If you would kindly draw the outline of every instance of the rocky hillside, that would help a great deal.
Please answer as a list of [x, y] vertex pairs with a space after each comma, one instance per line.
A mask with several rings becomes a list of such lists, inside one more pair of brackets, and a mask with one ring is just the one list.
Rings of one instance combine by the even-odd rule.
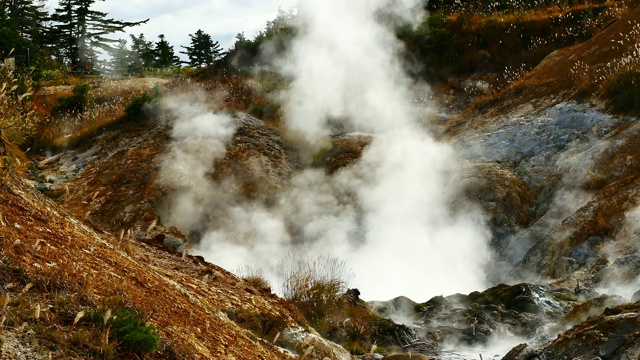
[[[124, 309], [135, 312], [150, 326], [155, 327], [160, 341], [158, 349], [144, 357], [163, 359], [177, 358], [206, 359], [216, 358], [257, 359], [294, 358], [293, 351], [302, 352], [314, 347], [313, 352], [334, 358], [349, 358], [345, 352], [301, 327], [299, 314], [267, 289], [255, 287], [220, 268], [177, 250], [162, 227], [147, 223], [142, 232], [112, 233], [87, 224], [86, 218], [65, 209], [13, 175], [5, 167], [1, 195], [3, 200], [0, 206], [0, 236], [3, 242], [3, 251], [0, 259], [3, 329], [0, 343], [2, 359], [71, 358], [96, 358], [111, 357], [116, 353], [135, 358], [137, 344], [122, 354], [117, 343], [109, 337], [108, 316], [102, 321], [106, 313], [114, 316]], [[80, 203], [94, 200], [88, 197], [76, 200]], [[74, 188], [69, 188], [69, 196], [74, 193]]]
[[[488, 193], [505, 194], [505, 188], [514, 187], [518, 192], [510, 191], [519, 198], [513, 207], [501, 212], [506, 219], [495, 214], [493, 222], [501, 235], [494, 236], [494, 242], [508, 261], [514, 261], [518, 272], [530, 272], [555, 279], [581, 278], [574, 273], [578, 270], [593, 275], [581, 280], [594, 285], [622, 258], [635, 255], [633, 211], [636, 205], [637, 178], [635, 168], [637, 125], [635, 116], [610, 115], [606, 101], [596, 95], [603, 85], [596, 74], [611, 71], [634, 55], [638, 35], [633, 29], [640, 17], [640, 9], [636, 9], [585, 43], [553, 53], [514, 86], [496, 95], [495, 104], [485, 110], [474, 110], [449, 122], [454, 142], [465, 147], [465, 156], [483, 167], [500, 167], [515, 176], [505, 182], [494, 179]], [[580, 71], [580, 81], [592, 80], [581, 85], [572, 73], [576, 64], [583, 67]], [[580, 86], [588, 88], [593, 95], [586, 99], [578, 98], [582, 90]]]
[[[93, 358], [213, 359], [351, 359], [379, 359], [395, 353], [422, 354], [431, 358], [458, 359], [493, 352], [498, 342], [505, 342], [504, 359], [560, 358], [636, 359], [640, 351], [640, 336], [637, 330], [640, 281], [640, 249], [637, 244], [639, 175], [638, 116], [614, 111], [606, 92], [607, 81], [637, 62], [640, 12], [638, 7], [584, 43], [554, 52], [516, 82], [475, 102], [460, 115], [443, 115], [435, 122], [443, 139], [458, 149], [465, 162], [463, 196], [482, 206], [490, 228], [495, 261], [486, 271], [494, 286], [467, 294], [444, 294], [421, 304], [404, 297], [366, 304], [352, 288], [319, 319], [275, 295], [264, 280], [240, 278], [194, 254], [192, 247], [202, 234], [198, 227], [178, 230], [167, 223], [167, 198], [175, 188], [164, 178], [180, 179], [179, 170], [168, 174], [161, 169], [175, 136], [176, 116], [166, 112], [147, 112], [145, 116], [133, 117], [123, 113], [119, 120], [99, 128], [65, 149], [26, 157], [4, 137], [0, 143], [2, 181], [0, 185], [0, 320], [0, 359]], [[337, 134], [309, 164], [281, 133], [280, 124], [226, 109], [234, 96], [222, 94], [204, 70], [199, 74], [205, 106], [228, 115], [235, 129], [224, 144], [224, 155], [208, 164], [214, 170], [205, 173], [221, 192], [271, 207], [280, 191], [306, 166], [317, 169], [326, 176], [339, 176], [341, 169], [355, 165], [373, 138], [366, 134]], [[208, 200], [205, 222], [228, 227], [229, 214], [222, 214], [223, 195]], [[193, 83], [191, 78], [167, 85], [164, 92], [178, 95]]]
[[[638, 127], [637, 116], [612, 113], [612, 101], [604, 96], [607, 80], [635, 65], [639, 35], [636, 25], [640, 19], [640, 7], [631, 12], [584, 43], [552, 53], [530, 72], [507, 89], [477, 103], [460, 116], [446, 121], [447, 133], [472, 163], [478, 177], [489, 179], [480, 187], [470, 187], [469, 194], [478, 199], [490, 216], [494, 230], [493, 245], [500, 256], [496, 281], [516, 278], [575, 289], [575, 293], [596, 290], [622, 295], [627, 302], [640, 287], [637, 238], [638, 173], [636, 169]], [[628, 328], [639, 312], [632, 306], [590, 312], [596, 317], [571, 329], [545, 345], [519, 347], [509, 354], [506, 359], [581, 357], [598, 356], [609, 359], [635, 358], [639, 347], [637, 334]], [[593, 304], [588, 301], [572, 310], [579, 312]], [[603, 341], [592, 338], [587, 334], [601, 334]]]

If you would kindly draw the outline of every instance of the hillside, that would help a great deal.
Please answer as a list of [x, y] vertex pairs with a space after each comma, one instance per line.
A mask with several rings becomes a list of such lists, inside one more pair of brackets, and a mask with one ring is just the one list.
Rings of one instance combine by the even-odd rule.
[[[0, 209], [0, 236], [3, 240], [2, 267], [3, 316], [2, 349], [3, 358], [11, 359], [58, 358], [100, 358], [113, 355], [115, 345], [107, 340], [107, 328], [86, 319], [90, 314], [111, 310], [115, 316], [117, 309], [132, 309], [159, 331], [161, 341], [159, 349], [147, 358], [183, 358], [202, 359], [219, 358], [260, 359], [290, 358], [293, 354], [255, 336], [249, 329], [267, 331], [262, 336], [273, 339], [287, 328], [299, 333], [290, 339], [292, 348], [315, 345], [318, 350], [323, 343], [297, 325], [298, 313], [268, 290], [256, 288], [226, 271], [199, 258], [171, 251], [149, 233], [147, 238], [128, 234], [121, 238], [105, 231], [96, 231], [22, 181], [9, 176], [3, 182]], [[77, 321], [79, 312], [86, 315]]]
[[[21, 138], [11, 124], [1, 137], [0, 230], [0, 359], [94, 358], [167, 359], [398, 359], [418, 353], [435, 360], [474, 358], [479, 354], [507, 359], [562, 358], [636, 359], [640, 353], [639, 317], [640, 249], [637, 242], [640, 178], [638, 105], [617, 108], [620, 93], [610, 90], [617, 80], [638, 73], [639, 6], [576, 45], [558, 48], [512, 82], [488, 92], [461, 94], [455, 105], [441, 108], [412, 99], [395, 102], [397, 97], [414, 95], [425, 88], [379, 77], [359, 62], [330, 74], [341, 81], [325, 83], [324, 63], [311, 88], [299, 85], [315, 64], [312, 56], [302, 56], [302, 75], [285, 84], [282, 74], [237, 72], [220, 64], [173, 79], [82, 81], [42, 87], [32, 97], [0, 96], [7, 105], [2, 124], [39, 115], [44, 117]], [[458, 279], [482, 277], [482, 288], [424, 299], [411, 298], [374, 299], [366, 291], [405, 282], [416, 288], [435, 288]], [[486, 69], [437, 70], [442, 64], [428, 64], [437, 74], [432, 97], [442, 102], [460, 90], [457, 83], [485, 81]], [[297, 250], [328, 256], [325, 264], [310, 256], [289, 264], [295, 282], [277, 289], [276, 275]], [[337, 255], [360, 272], [350, 290]], [[373, 92], [355, 91], [349, 75], [370, 79]], [[404, 117], [421, 105], [419, 126], [404, 126]], [[397, 81], [396, 62], [382, 61], [391, 71], [375, 69]], [[318, 111], [324, 127], [317, 135], [314, 117]], [[300, 99], [282, 90], [299, 90], [309, 97]], [[465, 14], [453, 12], [437, 14], [448, 20]], [[450, 70], [456, 73], [445, 86], [441, 80]], [[294, 123], [287, 114], [302, 104]], [[369, 126], [378, 116], [392, 123]], [[550, 18], [565, 10], [549, 7]], [[403, 242], [402, 236], [424, 241]], [[636, 83], [622, 90], [637, 91]], [[583, 11], [582, 2], [570, 11]], [[456, 242], [470, 233], [468, 242]]]

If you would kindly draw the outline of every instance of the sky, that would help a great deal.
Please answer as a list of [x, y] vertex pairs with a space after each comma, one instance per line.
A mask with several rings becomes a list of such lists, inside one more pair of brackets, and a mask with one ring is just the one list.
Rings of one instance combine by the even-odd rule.
[[[129, 32], [136, 35], [143, 33], [148, 41], [156, 41], [159, 34], [164, 34], [168, 42], [173, 45], [177, 55], [181, 45], [186, 46], [190, 44], [189, 34], [193, 34], [199, 29], [210, 35], [226, 49], [232, 44], [236, 34], [243, 32], [247, 38], [252, 38], [261, 30], [265, 28], [267, 21], [275, 19], [279, 8], [289, 10], [296, 4], [296, 0], [142, 0], [108, 0], [95, 2], [94, 9], [99, 11], [106, 12], [110, 18], [125, 21], [139, 21], [149, 18], [148, 23], [130, 28], [127, 33], [117, 33], [115, 38], [123, 38], [129, 40]], [[57, 7], [58, 0], [45, 0], [50, 11]]]

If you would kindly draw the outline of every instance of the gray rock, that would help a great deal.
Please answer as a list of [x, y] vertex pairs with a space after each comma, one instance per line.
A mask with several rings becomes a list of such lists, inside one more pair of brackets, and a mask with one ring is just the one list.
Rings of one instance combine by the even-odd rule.
[[185, 244], [179, 239], [167, 235], [164, 240], [163, 243], [165, 246], [171, 250], [178, 252], [182, 252], [187, 249], [186, 248]]
[[631, 302], [636, 302], [640, 301], [640, 290], [638, 291], [637, 291], [632, 295]]
[[631, 256], [627, 256], [621, 257], [619, 258], [614, 261], [614, 265], [618, 267], [622, 267], [626, 268], [637, 267], [640, 263], [640, 256], [636, 255], [629, 255]]
[[572, 258], [578, 261], [579, 263], [584, 264], [588, 258], [593, 258], [596, 254], [596, 252], [592, 249], [588, 243], [583, 243], [583, 244], [576, 247], [571, 251], [570, 256]]
[[625, 344], [626, 340], [624, 336], [618, 336], [606, 342], [599, 351], [602, 358], [609, 359]]
[[603, 240], [601, 237], [597, 236], [592, 236], [588, 238], [588, 241], [591, 246], [599, 244], [603, 242]]

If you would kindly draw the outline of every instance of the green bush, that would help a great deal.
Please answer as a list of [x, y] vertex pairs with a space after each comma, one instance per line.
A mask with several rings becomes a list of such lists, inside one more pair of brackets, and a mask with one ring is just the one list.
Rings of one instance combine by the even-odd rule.
[[84, 84], [82, 85], [76, 85], [72, 90], [73, 95], [67, 96], [62, 97], [58, 99], [58, 111], [78, 112], [82, 113], [84, 110], [89, 100], [89, 96], [90, 84]]
[[112, 334], [122, 347], [135, 351], [150, 353], [154, 352], [158, 347], [160, 342], [160, 338], [158, 333], [153, 325], [149, 325], [144, 321], [140, 319], [138, 314], [125, 310], [119, 310], [106, 324], [112, 328]]
[[54, 70], [43, 70], [41, 71], [39, 80], [44, 81], [52, 81], [61, 79], [63, 77], [63, 73], [60, 69], [56, 69]]
[[621, 72], [614, 77], [608, 84], [605, 91], [605, 95], [612, 109], [617, 112], [635, 114], [640, 114], [640, 69], [629, 69]]
[[124, 109], [126, 117], [130, 119], [144, 119], [148, 117], [148, 113], [145, 109], [162, 95], [159, 86], [155, 86], [153, 94], [147, 93], [141, 95], [136, 97], [132, 98], [129, 104]]

